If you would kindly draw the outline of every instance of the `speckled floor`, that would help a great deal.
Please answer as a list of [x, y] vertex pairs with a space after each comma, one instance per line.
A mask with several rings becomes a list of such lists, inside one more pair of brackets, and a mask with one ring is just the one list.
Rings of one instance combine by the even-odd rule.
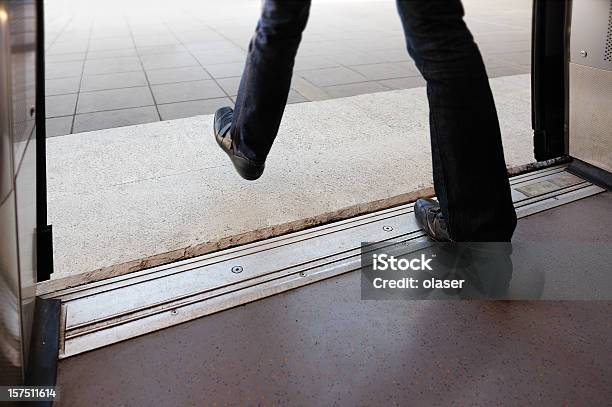
[[[361, 301], [359, 273], [351, 273], [96, 351], [61, 361], [59, 366], [60, 406], [310, 405], [499, 406], [604, 406], [612, 399], [611, 320], [612, 302], [507, 302]], [[612, 194], [606, 193], [519, 220], [515, 241], [540, 240], [612, 242], [612, 222], [609, 213], [612, 203]]]

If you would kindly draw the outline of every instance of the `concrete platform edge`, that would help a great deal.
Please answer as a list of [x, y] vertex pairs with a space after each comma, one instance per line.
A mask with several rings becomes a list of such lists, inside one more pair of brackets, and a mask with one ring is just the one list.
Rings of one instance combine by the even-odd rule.
[[37, 295], [44, 295], [52, 292], [114, 277], [206, 254], [286, 234], [337, 221], [386, 209], [413, 202], [420, 198], [435, 196], [433, 187], [427, 187], [418, 190], [368, 203], [362, 203], [312, 217], [286, 223], [263, 228], [232, 236], [228, 236], [215, 241], [209, 241], [184, 248], [98, 269], [72, 276], [42, 282], [37, 285]]

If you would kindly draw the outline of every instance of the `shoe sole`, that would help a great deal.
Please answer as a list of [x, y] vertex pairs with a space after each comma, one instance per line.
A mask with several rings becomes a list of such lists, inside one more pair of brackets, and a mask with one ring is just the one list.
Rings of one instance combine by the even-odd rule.
[[233, 156], [226, 152], [239, 175], [246, 180], [253, 181], [259, 179], [263, 173], [266, 165], [257, 166], [240, 157]]
[[265, 164], [260, 165], [254, 164], [246, 159], [241, 157], [236, 156], [225, 150], [218, 140], [214, 130], [214, 126], [213, 125], [212, 134], [218, 145], [221, 149], [229, 158], [238, 174], [244, 179], [250, 181], [254, 181], [260, 178], [263, 173], [265, 169]]

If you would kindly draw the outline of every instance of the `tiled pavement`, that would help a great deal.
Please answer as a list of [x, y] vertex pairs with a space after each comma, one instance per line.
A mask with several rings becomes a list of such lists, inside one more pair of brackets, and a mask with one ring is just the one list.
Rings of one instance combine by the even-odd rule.
[[[106, 1], [82, 0], [48, 0], [46, 4], [47, 116], [47, 136], [52, 136], [212, 113], [217, 107], [233, 103], [242, 71], [247, 48], [258, 14], [259, 2], [252, 0], [228, 0], [222, 3], [212, 0], [145, 1], [141, 0]], [[313, 4], [310, 20], [298, 54], [289, 102], [293, 103], [342, 97], [388, 90], [423, 86], [424, 82], [406, 52], [394, 0], [315, 0]], [[467, 21], [483, 53], [489, 75], [495, 77], [527, 73], [530, 69], [530, 42], [531, 0], [464, 0]]]

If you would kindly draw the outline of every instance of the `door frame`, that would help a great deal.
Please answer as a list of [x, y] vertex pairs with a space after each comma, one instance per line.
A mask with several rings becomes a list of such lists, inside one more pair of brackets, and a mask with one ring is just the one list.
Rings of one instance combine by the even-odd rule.
[[37, 278], [38, 282], [49, 280], [53, 270], [53, 254], [52, 225], [48, 224], [47, 213], [47, 195], [46, 118], [45, 91], [45, 40], [44, 17], [44, 0], [36, 0], [36, 7], [36, 109], [36, 216], [37, 232], [36, 236], [37, 254]]
[[568, 92], [567, 70], [571, 0], [533, 0], [532, 30], [532, 71], [531, 75], [532, 105], [532, 119], [534, 154], [537, 161], [543, 161], [563, 156], [568, 154], [568, 128], [567, 124]]

